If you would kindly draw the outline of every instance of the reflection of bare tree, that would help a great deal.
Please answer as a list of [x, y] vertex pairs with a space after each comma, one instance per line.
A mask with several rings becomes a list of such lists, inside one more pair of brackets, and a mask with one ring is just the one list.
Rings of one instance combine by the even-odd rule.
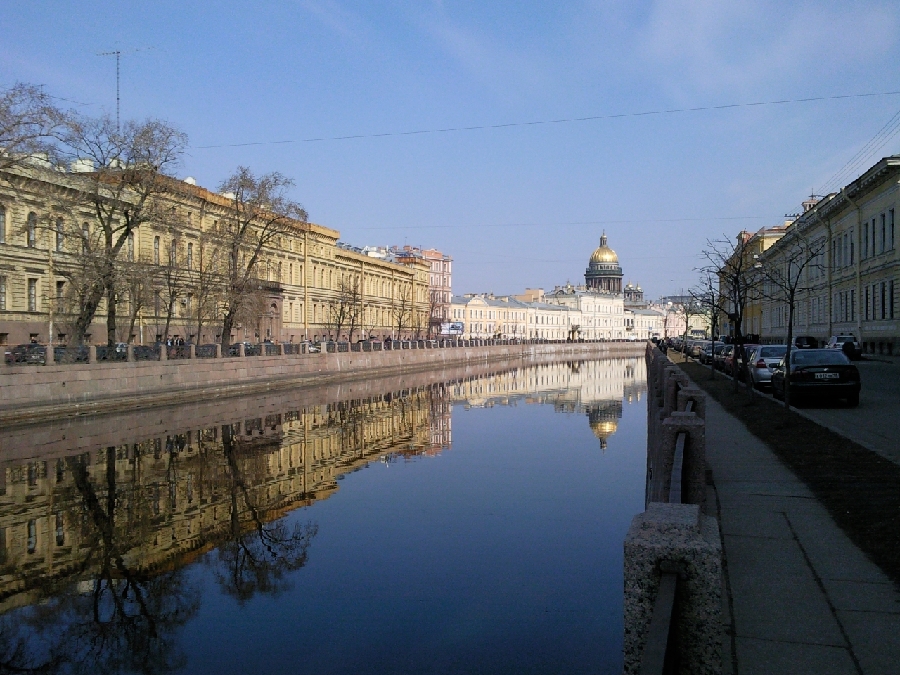
[[133, 523], [121, 523], [117, 516], [116, 453], [111, 446], [106, 453], [105, 485], [96, 487], [88, 472], [88, 460], [83, 456], [75, 458], [71, 465], [76, 489], [81, 501], [86, 554], [80, 562], [76, 578], [91, 573], [91, 579], [72, 584], [71, 578], [54, 582], [59, 587], [42, 589], [47, 601], [33, 605], [0, 621], [0, 672], [137, 673], [164, 673], [184, 667], [185, 656], [176, 643], [177, 632], [199, 609], [199, 593], [182, 569], [156, 574], [149, 571], [134, 571], [125, 554], [135, 547], [136, 528]]
[[245, 467], [250, 459], [235, 436], [232, 425], [224, 425], [222, 429], [223, 448], [230, 480], [231, 515], [230, 539], [217, 550], [215, 556], [216, 567], [215, 576], [225, 592], [243, 603], [258, 592], [275, 596], [290, 587], [285, 575], [304, 566], [308, 556], [308, 548], [318, 529], [314, 523], [296, 523], [290, 528], [283, 518], [265, 523], [265, 512], [257, 504], [251, 489], [252, 476], [248, 477]]

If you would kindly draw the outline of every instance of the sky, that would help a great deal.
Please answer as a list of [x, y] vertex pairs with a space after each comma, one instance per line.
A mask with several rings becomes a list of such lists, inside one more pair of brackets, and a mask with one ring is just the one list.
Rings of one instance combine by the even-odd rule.
[[0, 87], [28, 81], [85, 115], [115, 114], [115, 59], [98, 53], [121, 49], [121, 112], [123, 119], [161, 118], [187, 132], [191, 144], [179, 173], [213, 190], [239, 166], [284, 173], [296, 182], [291, 195], [306, 208], [312, 221], [340, 231], [342, 240], [357, 246], [405, 244], [436, 248], [454, 257], [453, 291], [506, 294], [583, 280], [584, 268], [604, 229], [629, 281], [640, 284], [651, 299], [695, 286], [706, 242], [781, 223], [810, 194], [845, 185], [883, 156], [900, 153], [900, 134], [848, 165], [900, 110], [900, 2], [598, 1], [373, 1], [309, 0], [185, 2], [31, 0], [4, 4], [4, 38], [0, 43]]

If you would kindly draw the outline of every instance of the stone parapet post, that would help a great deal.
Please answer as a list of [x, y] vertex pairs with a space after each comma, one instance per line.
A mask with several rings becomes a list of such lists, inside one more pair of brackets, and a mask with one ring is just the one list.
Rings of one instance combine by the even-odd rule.
[[682, 501], [691, 504], [703, 504], [705, 500], [705, 421], [692, 412], [690, 413], [675, 411], [662, 422], [656, 452], [650, 457], [652, 473], [658, 480], [651, 481], [651, 489], [647, 495], [647, 502], [665, 502], [669, 500], [671, 474], [675, 456], [677, 438], [681, 432], [685, 432], [687, 436], [684, 449], [682, 474], [683, 478]]
[[168, 361], [168, 348], [165, 343], [161, 343], [158, 345], [159, 355], [159, 361]]
[[93, 364], [97, 363], [97, 351], [95, 345], [88, 345], [88, 363]]
[[55, 362], [55, 355], [54, 348], [53, 344], [48, 344], [45, 349], [44, 365], [53, 365]]
[[188, 346], [188, 353], [187, 358], [189, 359], [193, 359], [197, 358], [196, 355], [196, 347], [193, 343]]
[[722, 568], [719, 529], [714, 517], [701, 515], [699, 505], [651, 503], [645, 512], [634, 517], [624, 543], [624, 672], [629, 675], [641, 673], [641, 663], [663, 571], [675, 571], [678, 579], [668, 648], [676, 650], [680, 675], [720, 675], [722, 667], [721, 654], [723, 634], [721, 588]]
[[135, 362], [134, 349], [134, 345], [129, 343], [126, 347], [126, 362]]
[[238, 344], [238, 357], [245, 357], [245, 344], [242, 342]]
[[221, 344], [216, 344], [215, 347], [215, 358], [220, 359], [222, 358], [222, 348]]
[[706, 393], [693, 385], [689, 385], [678, 392], [677, 397], [677, 403], [676, 407], [677, 411], [686, 411], [688, 401], [692, 402], [692, 411], [700, 418], [705, 420], [706, 412]]

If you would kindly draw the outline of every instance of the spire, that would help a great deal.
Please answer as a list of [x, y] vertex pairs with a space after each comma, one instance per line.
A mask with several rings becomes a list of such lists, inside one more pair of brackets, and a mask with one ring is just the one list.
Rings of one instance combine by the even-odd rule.
[[603, 247], [607, 245], [607, 237], [604, 230], [601, 236], [600, 241], [600, 246]]

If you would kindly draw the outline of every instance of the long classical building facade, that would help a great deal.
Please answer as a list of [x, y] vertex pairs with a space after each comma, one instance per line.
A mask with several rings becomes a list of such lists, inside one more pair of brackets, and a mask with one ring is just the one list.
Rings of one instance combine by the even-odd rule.
[[[900, 319], [897, 307], [898, 283], [900, 279], [900, 257], [896, 244], [896, 216], [900, 194], [900, 155], [884, 158], [839, 191], [804, 202], [804, 212], [784, 225], [751, 235], [760, 241], [758, 259], [760, 273], [767, 278], [766, 270], [786, 270], [789, 261], [805, 264], [796, 282], [797, 294], [794, 304], [793, 335], [809, 335], [825, 342], [832, 335], [853, 334], [865, 352], [875, 354], [896, 354], [900, 349]], [[762, 280], [761, 289], [746, 306], [743, 331], [758, 333], [764, 342], [781, 343], [786, 340], [790, 306], [784, 296]]]
[[[290, 341], [357, 338], [363, 335], [400, 337], [427, 333], [429, 320], [429, 263], [423, 259], [374, 258], [339, 241], [339, 232], [321, 225], [298, 220], [263, 250], [255, 271], [262, 294], [254, 315], [238, 323], [230, 337], [232, 341]], [[84, 177], [72, 172], [61, 172], [36, 166], [21, 166], [0, 174], [0, 344], [36, 343], [65, 343], [72, 329], [71, 282], [83, 260], [82, 242], [96, 236], [89, 202], [77, 199]], [[138, 226], [121, 257], [124, 261], [163, 266], [177, 260], [180, 286], [168, 323], [168, 303], [158, 289], [137, 313], [133, 328], [128, 320], [119, 321], [117, 341], [147, 344], [176, 335], [199, 344], [221, 341], [222, 312], [213, 310], [206, 322], [199, 320], [203, 261], [218, 222], [228, 216], [230, 197], [207, 190], [189, 179], [169, 179], [157, 197], [165, 208], [178, 215], [179, 227], [151, 221]], [[346, 324], [338, 335], [332, 316], [335, 303], [343, 302], [346, 287], [358, 289], [353, 301], [359, 304], [354, 336], [348, 336]], [[106, 343], [106, 303], [101, 303], [89, 332], [88, 342]], [[124, 290], [119, 314], [128, 315], [129, 297]]]
[[583, 285], [566, 284], [546, 293], [541, 289], [527, 289], [524, 294], [513, 296], [496, 296], [492, 294], [470, 294], [454, 297], [451, 306], [451, 321], [460, 323], [464, 338], [488, 338], [492, 337], [561, 340], [645, 340], [661, 334], [664, 329], [664, 314], [645, 302], [641, 288], [622, 284], [623, 272], [616, 253], [608, 245], [606, 233], [601, 236], [599, 247], [590, 256]]

